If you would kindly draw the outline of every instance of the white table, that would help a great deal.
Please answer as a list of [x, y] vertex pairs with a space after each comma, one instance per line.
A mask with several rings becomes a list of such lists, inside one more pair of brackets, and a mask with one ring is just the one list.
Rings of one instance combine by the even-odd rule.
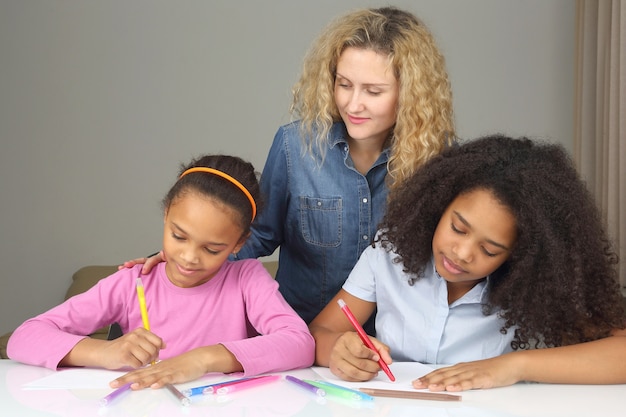
[[[10, 360], [0, 360], [0, 417], [57, 416], [86, 417], [90, 416], [139, 417], [207, 416], [244, 417], [287, 416], [316, 417], [335, 416], [340, 417], [401, 416], [441, 416], [510, 417], [514, 416], [571, 417], [583, 416], [622, 417], [626, 415], [626, 385], [583, 386], [579, 385], [558, 385], [522, 383], [502, 388], [462, 392], [462, 401], [449, 402], [399, 399], [377, 397], [373, 402], [341, 401], [329, 397], [324, 401], [286, 381], [282, 380], [259, 387], [234, 393], [218, 402], [212, 395], [200, 398], [187, 407], [182, 407], [168, 390], [146, 390], [130, 392], [106, 408], [99, 407], [99, 400], [111, 391], [95, 389], [25, 390], [23, 385], [51, 374], [51, 370], [20, 364]], [[312, 368], [287, 372], [303, 379], [317, 379], [317, 375]]]

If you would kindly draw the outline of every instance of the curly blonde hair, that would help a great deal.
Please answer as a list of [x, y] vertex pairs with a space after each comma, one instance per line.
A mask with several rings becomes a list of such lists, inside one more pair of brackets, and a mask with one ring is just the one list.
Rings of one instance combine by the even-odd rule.
[[391, 189], [413, 174], [416, 169], [451, 143], [455, 135], [454, 128], [451, 87], [445, 66], [445, 61], [428, 29], [411, 13], [392, 7], [359, 10], [335, 19], [317, 39], [305, 57], [301, 76], [293, 88], [292, 114], [301, 118], [301, 127], [303, 139], [309, 153], [315, 145], [323, 156], [333, 122], [342, 121], [334, 99], [334, 86], [337, 63], [342, 52], [349, 47], [371, 50], [389, 57], [393, 69], [399, 84], [399, 95], [396, 112], [397, 117], [389, 143], [391, 148], [387, 180]]

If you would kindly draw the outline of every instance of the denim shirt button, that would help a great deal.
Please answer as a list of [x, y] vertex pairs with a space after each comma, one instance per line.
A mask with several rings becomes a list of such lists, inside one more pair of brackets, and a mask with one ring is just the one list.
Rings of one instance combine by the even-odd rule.
[[[363, 175], [355, 169], [349, 157], [348, 135], [344, 122], [335, 122], [324, 144], [325, 156], [318, 146], [313, 146], [310, 155], [304, 150], [299, 121], [278, 128], [268, 155], [260, 183], [261, 194], [266, 195], [266, 210], [259, 214], [257, 226], [237, 257], [246, 258], [264, 256], [281, 244], [291, 249], [281, 252], [280, 269], [276, 276], [280, 291], [289, 304], [308, 322], [314, 319], [323, 307], [319, 301], [338, 292], [376, 231], [376, 226], [383, 218], [387, 195], [386, 180], [388, 155], [386, 150], [380, 155], [376, 165]], [[276, 236], [266, 236], [262, 230], [280, 231]], [[313, 286], [312, 282], [321, 284]]]

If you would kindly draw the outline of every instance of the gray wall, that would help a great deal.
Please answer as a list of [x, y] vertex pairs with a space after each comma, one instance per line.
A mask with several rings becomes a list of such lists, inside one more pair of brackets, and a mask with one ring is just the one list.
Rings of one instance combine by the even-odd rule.
[[[179, 165], [204, 152], [225, 152], [249, 159], [261, 170], [276, 127], [290, 120], [288, 110], [291, 88], [308, 45], [332, 17], [355, 8], [388, 4], [384, 2], [355, 0], [182, 1], [146, 0], [0, 0], [0, 281], [0, 334], [10, 330], [22, 321], [49, 308], [61, 301], [75, 269], [88, 264], [114, 264], [159, 250], [162, 231], [160, 200], [173, 181]], [[393, 3], [416, 13], [432, 29], [445, 55], [453, 86], [458, 134], [465, 139], [492, 132], [543, 137], [572, 148], [575, 27], [575, 2], [570, 0], [406, 0]]]

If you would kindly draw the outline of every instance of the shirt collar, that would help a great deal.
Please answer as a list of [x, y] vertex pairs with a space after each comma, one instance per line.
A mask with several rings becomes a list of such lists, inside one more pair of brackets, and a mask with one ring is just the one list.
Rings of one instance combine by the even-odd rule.
[[328, 144], [330, 149], [338, 145], [347, 145], [347, 130], [343, 122], [335, 122], [331, 128], [329, 138]]
[[[478, 303], [483, 304], [487, 302], [489, 284], [490, 280], [490, 276], [487, 276], [486, 279], [480, 282], [464, 295], [460, 299], [456, 300], [453, 304], [454, 305], [458, 303]], [[434, 264], [434, 260], [432, 257], [431, 260], [425, 269], [426, 276], [434, 277], [435, 279], [444, 281], [443, 277], [440, 276], [436, 270]]]
[[[348, 143], [347, 139], [348, 135], [346, 125], [342, 122], [335, 122], [331, 128], [328, 142], [329, 150], [339, 145], [341, 149], [345, 149], [347, 153]], [[390, 151], [390, 147], [388, 146], [381, 151], [381, 156], [385, 157], [384, 161], [387, 161]]]

